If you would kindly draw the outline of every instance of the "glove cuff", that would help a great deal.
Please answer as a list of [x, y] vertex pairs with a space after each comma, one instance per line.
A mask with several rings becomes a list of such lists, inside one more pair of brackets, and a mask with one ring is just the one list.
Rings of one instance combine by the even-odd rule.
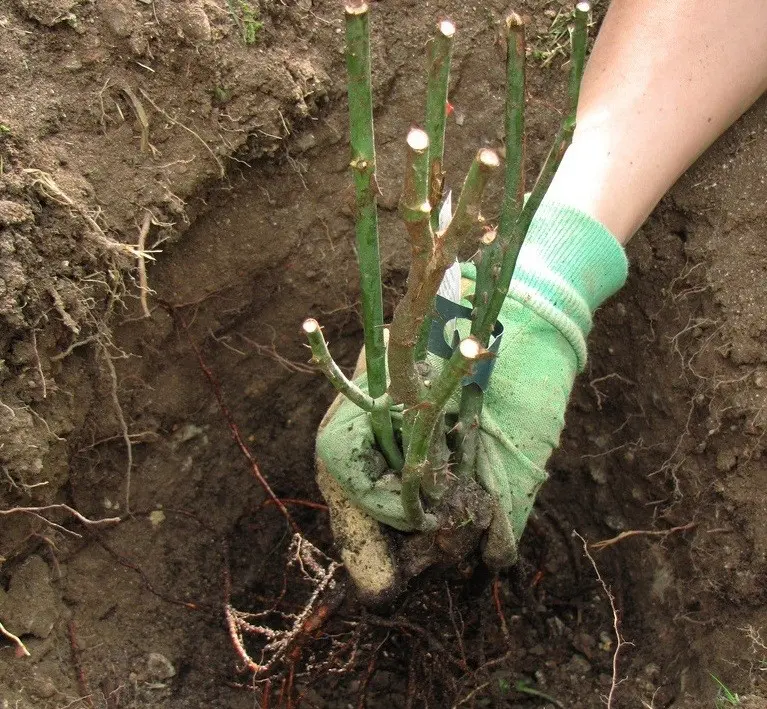
[[544, 199], [533, 218], [520, 254], [514, 280], [522, 280], [532, 286], [537, 286], [542, 295], [552, 288], [553, 302], [563, 294], [557, 292], [563, 284], [566, 290], [570, 289], [583, 301], [591, 314], [624, 285], [627, 278], [628, 264], [624, 249], [613, 235], [602, 224], [583, 212], [570, 206]]
[[579, 372], [584, 369], [586, 361], [586, 339], [592, 327], [592, 313], [609, 297], [620, 289], [627, 279], [628, 263], [623, 248], [611, 233], [600, 223], [588, 215], [570, 206], [544, 199], [534, 217], [519, 255], [509, 292], [509, 296], [529, 307], [559, 330], [572, 346], [577, 356]]

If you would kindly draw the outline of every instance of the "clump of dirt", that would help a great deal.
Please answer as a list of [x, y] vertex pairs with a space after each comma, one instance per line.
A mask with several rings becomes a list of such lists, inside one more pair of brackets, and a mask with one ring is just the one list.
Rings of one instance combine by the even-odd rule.
[[[15, 2], [0, 10], [0, 63], [8, 89], [0, 114], [0, 512], [0, 621], [31, 653], [23, 659], [11, 639], [0, 650], [0, 696], [11, 706], [328, 706], [601, 706], [613, 683], [614, 608], [573, 530], [580, 533], [615, 601], [622, 637], [613, 707], [713, 707], [720, 681], [739, 694], [765, 695], [767, 540], [764, 465], [767, 297], [764, 292], [767, 141], [763, 102], [743, 118], [679, 183], [632, 242], [630, 284], [598, 315], [588, 370], [576, 385], [565, 436], [524, 541], [520, 568], [496, 580], [472, 565], [427, 573], [384, 615], [369, 614], [350, 597], [334, 596], [332, 612], [274, 665], [269, 683], [251, 684], [227, 630], [225, 604], [253, 627], [266, 622], [289, 628], [319, 583], [297, 550], [295, 532], [253, 477], [261, 470], [327, 568], [334, 553], [326, 515], [314, 483], [312, 437], [333, 392], [307, 365], [299, 324], [309, 314], [323, 323], [335, 357], [350, 367], [360, 344], [341, 45], [341, 18], [336, 4], [322, 1]], [[408, 249], [396, 212], [405, 132], [423, 112], [421, 58], [432, 22], [413, 18], [411, 6], [374, 7], [374, 53], [383, 259], [388, 313], [405, 280]], [[447, 143], [448, 180], [457, 185], [478, 145], [500, 145], [503, 68], [494, 39], [505, 5], [448, 3], [440, 8], [459, 26]], [[534, 39], [530, 70], [528, 151], [534, 176], [558, 121], [565, 79], [556, 45], [563, 2], [523, 3]], [[232, 424], [261, 467], [256, 469], [231, 442]], [[269, 638], [244, 634], [244, 646], [255, 658]]]

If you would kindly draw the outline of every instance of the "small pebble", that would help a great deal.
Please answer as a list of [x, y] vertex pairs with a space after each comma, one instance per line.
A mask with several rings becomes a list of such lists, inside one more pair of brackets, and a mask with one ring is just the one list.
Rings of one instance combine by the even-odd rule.
[[737, 462], [737, 458], [733, 450], [729, 449], [724, 451], [719, 452], [716, 459], [716, 470], [721, 473], [727, 472], [733, 469]]
[[166, 680], [175, 676], [176, 670], [173, 664], [163, 655], [159, 653], [150, 653], [147, 659], [147, 672], [152, 679], [159, 680]]

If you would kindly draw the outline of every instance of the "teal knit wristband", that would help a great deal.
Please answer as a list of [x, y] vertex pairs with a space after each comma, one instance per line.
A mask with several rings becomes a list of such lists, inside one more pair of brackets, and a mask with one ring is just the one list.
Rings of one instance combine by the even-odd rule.
[[[577, 357], [579, 371], [586, 366], [586, 338], [591, 330], [593, 312], [626, 282], [628, 265], [624, 250], [615, 238], [603, 225], [586, 214], [570, 206], [544, 200], [535, 215], [520, 253], [509, 292], [509, 296], [531, 308], [558, 329], [572, 345]], [[477, 274], [470, 264], [462, 266], [463, 275], [475, 279]]]

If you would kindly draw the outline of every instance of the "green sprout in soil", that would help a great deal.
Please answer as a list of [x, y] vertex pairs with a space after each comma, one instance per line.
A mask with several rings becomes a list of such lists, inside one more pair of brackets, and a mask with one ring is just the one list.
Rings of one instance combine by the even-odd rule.
[[245, 0], [227, 0], [229, 12], [242, 37], [244, 44], [248, 46], [258, 44], [260, 33], [264, 25], [260, 18], [260, 10]]
[[740, 706], [740, 699], [739, 695], [733, 692], [718, 678], [715, 675], [711, 674], [712, 678], [719, 688], [718, 695], [715, 701], [715, 705], [716, 709], [724, 709], [727, 707], [736, 706]]
[[[457, 481], [473, 479], [480, 417], [485, 393], [477, 383], [469, 383], [479, 364], [492, 358], [492, 344], [498, 316], [511, 282], [519, 252], [532, 219], [573, 136], [576, 109], [585, 59], [589, 4], [579, 2], [573, 14], [568, 111], [527, 201], [524, 176], [525, 25], [514, 12], [505, 19], [507, 92], [505, 113], [506, 159], [504, 167], [496, 151], [484, 147], [475, 154], [448, 226], [442, 227], [438, 216], [445, 197], [444, 145], [450, 65], [455, 26], [444, 19], [427, 48], [427, 90], [424, 129], [412, 128], [405, 139], [406, 161], [400, 212], [411, 243], [411, 264], [405, 293], [396, 307], [385, 346], [377, 210], [376, 156], [373, 126], [369, 10], [367, 3], [353, 0], [345, 6], [351, 161], [356, 197], [355, 223], [368, 386], [365, 392], [345, 376], [330, 355], [318, 322], [306, 319], [303, 328], [317, 366], [340, 392], [369, 414], [376, 441], [390, 468], [402, 477], [402, 505], [413, 529], [428, 531], [437, 528], [439, 495], [428, 483], [430, 510], [423, 507], [427, 483], [449, 469], [458, 470]], [[427, 357], [427, 343], [435, 337], [431, 322], [436, 320], [436, 296], [444, 275], [460, 255], [480, 248], [470, 335], [447, 344], [453, 353], [434, 367], [434, 357]], [[489, 180], [496, 174], [504, 174], [505, 186], [497, 227], [487, 232], [480, 205]], [[460, 392], [458, 422], [446, 420], [445, 407]], [[394, 408], [401, 411], [396, 432], [391, 413]]]

